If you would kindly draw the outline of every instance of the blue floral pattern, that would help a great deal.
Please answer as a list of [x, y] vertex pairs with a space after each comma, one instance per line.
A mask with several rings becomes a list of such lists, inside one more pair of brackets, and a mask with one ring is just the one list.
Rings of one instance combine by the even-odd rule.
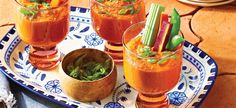
[[24, 49], [27, 54], [29, 54], [30, 50], [30, 46], [28, 44]]
[[86, 36], [84, 40], [88, 45], [93, 46], [97, 46], [103, 43], [103, 40], [95, 33], [91, 33], [91, 34]]
[[46, 90], [52, 92], [53, 93], [57, 93], [58, 94], [62, 92], [62, 91], [59, 84], [59, 80], [51, 80], [50, 82], [49, 80], [45, 86]]
[[179, 106], [184, 102], [187, 98], [186, 94], [182, 92], [175, 91], [173, 92], [168, 93], [168, 97], [169, 97], [170, 104], [173, 104]]
[[105, 108], [126, 108], [124, 106], [117, 102], [111, 102], [107, 103], [104, 107]]
[[28, 55], [30, 47], [28, 45], [24, 47], [25, 53], [23, 52], [18, 52], [18, 59], [17, 57], [13, 57], [13, 58], [15, 69], [17, 69], [18, 72], [19, 70], [19, 74], [23, 77], [27, 79], [37, 79], [41, 81], [42, 81], [46, 78], [46, 74], [39, 72], [37, 72], [37, 68], [33, 67], [30, 63], [28, 59]]

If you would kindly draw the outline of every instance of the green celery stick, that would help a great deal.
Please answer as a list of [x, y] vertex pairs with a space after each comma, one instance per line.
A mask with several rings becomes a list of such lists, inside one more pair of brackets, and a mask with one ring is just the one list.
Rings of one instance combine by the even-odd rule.
[[[149, 29], [147, 25], [148, 24], [150, 24], [151, 20], [152, 22], [151, 17], [153, 17], [154, 13], [153, 15], [154, 12], [151, 12], [152, 9], [154, 11], [155, 7], [155, 4], [151, 4], [150, 10], [150, 12], [148, 16], [144, 30], [145, 33], [143, 34], [147, 34], [148, 29]], [[142, 43], [146, 45], [147, 43], [146, 44], [147, 36], [148, 35], [143, 35], [142, 38]]]
[[166, 9], [162, 6], [157, 4], [152, 4], [150, 10], [147, 20], [146, 25], [145, 23], [144, 34], [142, 38], [143, 45], [144, 44], [148, 46], [153, 46], [155, 39], [159, 30], [160, 21], [161, 13]]

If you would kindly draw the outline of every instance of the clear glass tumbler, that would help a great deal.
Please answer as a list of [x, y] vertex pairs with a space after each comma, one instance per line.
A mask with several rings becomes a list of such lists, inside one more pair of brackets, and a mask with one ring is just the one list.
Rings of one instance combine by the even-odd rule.
[[[124, 72], [125, 78], [129, 85], [139, 92], [136, 101], [136, 107], [139, 108], [167, 108], [169, 105], [168, 99], [166, 93], [172, 89], [178, 82], [180, 78], [181, 72], [182, 59], [183, 49], [183, 45], [180, 45], [176, 51], [166, 51], [162, 53], [157, 53], [155, 56], [151, 57], [143, 57], [136, 53], [141, 49], [139, 48], [144, 46], [141, 41], [142, 33], [141, 33], [144, 28], [145, 24], [145, 22], [141, 22], [134, 24], [127, 29], [124, 33], [123, 37], [124, 55], [123, 54], [124, 59], [123, 63], [124, 67]], [[150, 60], [151, 60], [153, 59], [157, 60], [156, 63], [150, 63], [149, 59]]]
[[116, 63], [119, 62], [123, 62], [123, 55], [122, 40], [122, 36], [125, 30], [131, 25], [138, 22], [143, 21], [144, 21], [146, 16], [145, 11], [145, 5], [143, 0], [135, 0], [131, 2], [130, 1], [120, 0], [102, 0], [104, 1], [98, 0], [90, 0], [90, 4], [92, 23], [93, 27], [97, 34], [102, 38], [107, 41], [105, 45], [105, 51], [112, 56]]
[[[16, 7], [16, 29], [22, 41], [30, 45], [29, 62], [35, 67], [39, 69], [49, 69], [53, 68], [58, 65], [61, 59], [60, 54], [60, 53], [57, 48], [57, 44], [61, 42], [66, 36], [69, 30], [69, 5], [68, 0], [46, 0], [45, 2], [37, 1], [31, 2], [33, 1], [27, 0], [15, 0], [17, 6]], [[51, 3], [47, 3], [46, 1], [51, 1]]]

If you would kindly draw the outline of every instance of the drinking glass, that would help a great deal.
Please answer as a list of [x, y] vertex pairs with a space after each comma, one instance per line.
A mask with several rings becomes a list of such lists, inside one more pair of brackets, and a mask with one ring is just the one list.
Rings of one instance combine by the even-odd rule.
[[93, 27], [97, 34], [102, 38], [107, 41], [105, 44], [105, 51], [112, 56], [115, 62], [122, 62], [123, 60], [122, 36], [125, 30], [131, 25], [138, 22], [143, 21], [144, 21], [146, 16], [145, 13], [145, 5], [143, 0], [135, 0], [135, 2], [127, 2], [123, 0], [104, 0], [104, 2], [99, 2], [102, 0], [90, 0], [90, 4], [92, 23]]
[[[183, 47], [183, 45], [180, 45], [176, 51], [168, 51], [169, 55], [166, 55], [163, 53], [155, 55], [155, 60], [159, 60], [155, 63], [149, 63], [148, 60], [150, 60], [154, 58], [154, 57], [142, 57], [135, 52], [139, 49], [139, 45], [143, 43], [141, 43], [142, 32], [144, 28], [145, 24], [145, 22], [140, 22], [135, 24], [134, 24], [127, 29], [124, 33], [123, 37], [124, 55], [123, 54], [124, 59], [123, 63], [124, 67], [124, 72], [125, 78], [129, 85], [138, 91], [138, 95], [136, 101], [136, 107], [139, 108], [165, 108], [169, 106], [168, 98], [167, 97], [166, 93], [172, 89], [178, 82], [180, 78], [182, 61]], [[162, 61], [166, 58], [170, 58], [165, 61]]]
[[29, 6], [28, 7], [24, 1], [25, 0], [15, 0], [17, 6], [16, 7], [16, 29], [22, 41], [30, 45], [29, 60], [31, 64], [35, 67], [39, 69], [49, 69], [53, 68], [58, 65], [61, 59], [60, 54], [59, 50], [58, 52], [57, 44], [61, 42], [66, 36], [68, 32], [69, 26], [69, 5], [68, 0], [64, 0], [60, 5], [50, 8], [40, 8], [38, 7], [40, 6], [35, 3]]

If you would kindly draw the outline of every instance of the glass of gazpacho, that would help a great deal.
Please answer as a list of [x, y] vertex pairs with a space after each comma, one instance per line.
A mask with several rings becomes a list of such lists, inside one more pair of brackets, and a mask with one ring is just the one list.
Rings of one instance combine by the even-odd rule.
[[122, 36], [125, 30], [131, 25], [138, 22], [146, 20], [145, 19], [145, 5], [143, 0], [90, 0], [90, 7], [91, 11], [92, 23], [94, 29], [99, 36], [107, 41], [105, 45], [105, 51], [111, 55], [115, 61], [116, 62], [122, 62], [123, 60]]
[[15, 0], [17, 6], [16, 11], [17, 9], [16, 16], [16, 29], [19, 35], [23, 42], [30, 45], [29, 60], [31, 64], [39, 69], [50, 69], [58, 65], [61, 59], [60, 54], [56, 46], [60, 42], [65, 38], [68, 32], [69, 22], [69, 5], [68, 0]]
[[[177, 34], [171, 34], [171, 30], [176, 30], [179, 32], [178, 27], [174, 27], [177, 23], [172, 23], [168, 21], [168, 16], [160, 11], [163, 7], [159, 5], [155, 4], [154, 6], [152, 5], [146, 22], [141, 22], [134, 24], [127, 29], [124, 33], [123, 37], [124, 55], [123, 54], [124, 59], [123, 63], [124, 67], [124, 73], [126, 81], [135, 89], [139, 92], [136, 101], [136, 108], [167, 108], [169, 105], [168, 99], [166, 93], [172, 89], [178, 82], [180, 78], [181, 72], [182, 59], [183, 49], [183, 38]], [[179, 17], [178, 14], [174, 17]], [[177, 18], [176, 21], [180, 21]], [[170, 43], [170, 46], [166, 45]], [[173, 17], [170, 18], [173, 20]]]

